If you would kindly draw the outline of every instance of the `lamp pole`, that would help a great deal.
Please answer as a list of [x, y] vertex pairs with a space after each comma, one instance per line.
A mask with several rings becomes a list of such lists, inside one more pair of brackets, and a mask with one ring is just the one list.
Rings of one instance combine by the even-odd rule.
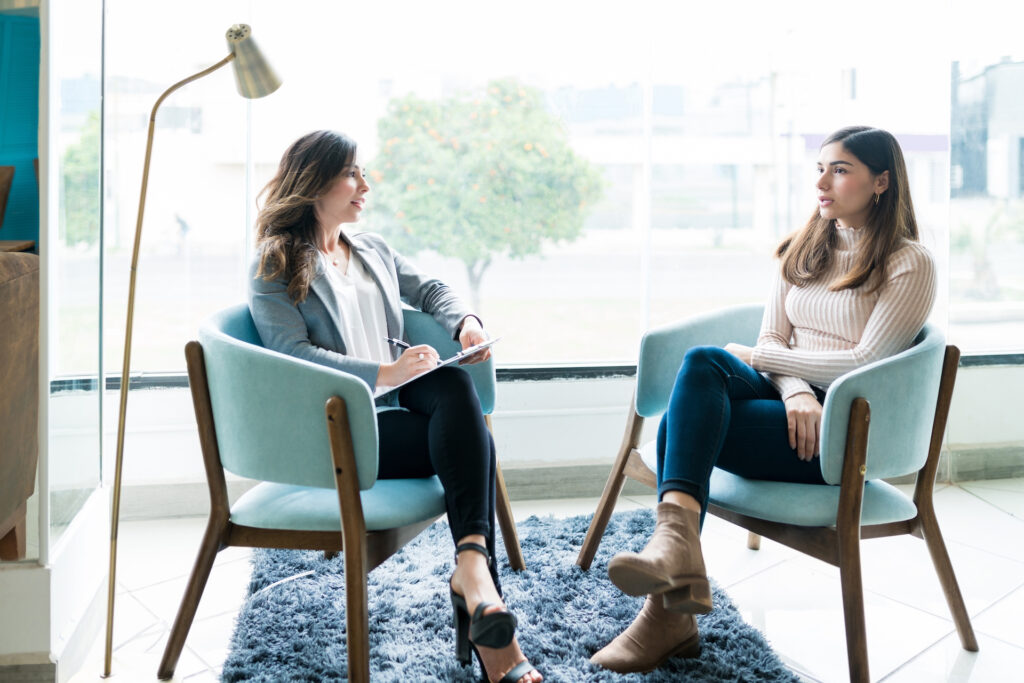
[[242, 56], [235, 66], [236, 83], [240, 94], [246, 98], [261, 97], [271, 93], [279, 87], [280, 81], [259, 52], [251, 38], [251, 31], [247, 25], [234, 25], [227, 31], [227, 39], [232, 52], [219, 62], [176, 83], [163, 92], [154, 104], [150, 115], [136, 226], [131, 260], [124, 349], [121, 380], [111, 519], [106, 632], [103, 677], [110, 677], [112, 665], [113, 622], [116, 581], [116, 561], [124, 443], [137, 269], [157, 110], [169, 95], [183, 86], [207, 75]]

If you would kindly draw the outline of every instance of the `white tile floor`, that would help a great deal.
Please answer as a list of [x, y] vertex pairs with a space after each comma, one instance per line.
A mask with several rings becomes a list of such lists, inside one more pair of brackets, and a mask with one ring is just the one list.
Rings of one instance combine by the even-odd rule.
[[[1024, 499], [1024, 479], [987, 481], [942, 487], [934, 494], [938, 516], [980, 645], [978, 654], [962, 651], [923, 542], [909, 537], [868, 541], [862, 544], [869, 657], [873, 681], [1020, 681], [1024, 667]], [[841, 681], [848, 679], [838, 570], [765, 539], [759, 552], [746, 549], [746, 532], [709, 516], [702, 537], [708, 572], [727, 590], [747, 621], [761, 630], [792, 670], [808, 681]], [[124, 680], [155, 680], [155, 672], [206, 520], [188, 518], [122, 523], [120, 535], [119, 592], [115, 622], [115, 675]], [[234, 618], [244, 598], [250, 571], [246, 549], [227, 549], [218, 557], [179, 665], [176, 679], [195, 683], [217, 680], [228, 646]], [[513, 505], [517, 520], [532, 514], [564, 516], [593, 513], [597, 499], [520, 501]], [[79, 680], [87, 680], [102, 667], [102, 633]], [[617, 510], [655, 505], [655, 497], [621, 498]]]

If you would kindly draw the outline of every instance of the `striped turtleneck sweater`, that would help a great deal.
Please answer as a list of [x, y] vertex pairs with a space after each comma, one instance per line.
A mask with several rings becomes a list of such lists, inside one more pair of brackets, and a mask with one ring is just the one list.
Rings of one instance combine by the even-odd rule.
[[838, 377], [861, 366], [901, 352], [910, 346], [929, 315], [935, 298], [936, 278], [933, 258], [921, 243], [908, 241], [890, 257], [886, 270], [886, 282], [872, 293], [868, 291], [870, 282], [855, 289], [829, 291], [829, 285], [850, 270], [859, 245], [862, 232], [851, 228], [837, 228], [839, 243], [829, 268], [810, 285], [793, 286], [778, 274], [773, 295], [767, 304], [758, 341], [751, 358], [751, 366], [764, 373], [780, 393], [783, 400], [801, 392], [812, 392], [811, 384], [824, 389]]

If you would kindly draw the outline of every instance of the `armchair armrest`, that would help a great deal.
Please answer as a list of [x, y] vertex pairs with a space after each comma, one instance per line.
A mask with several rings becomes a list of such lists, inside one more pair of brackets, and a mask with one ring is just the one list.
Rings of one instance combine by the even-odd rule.
[[666, 409], [674, 382], [686, 352], [694, 346], [707, 345], [723, 346], [730, 342], [752, 345], [756, 342], [763, 314], [763, 306], [759, 304], [747, 304], [719, 310], [648, 331], [642, 338], [637, 371], [636, 412], [643, 417], [652, 417], [662, 414]]
[[855, 397], [863, 397], [868, 401], [871, 413], [868, 440], [866, 480], [905, 475], [918, 471], [927, 459], [945, 349], [943, 334], [931, 324], [926, 324], [912, 347], [898, 354], [867, 365], [841, 376], [830, 387], [823, 406], [820, 465], [826, 483], [838, 485], [841, 481], [850, 408]]
[[234, 338], [216, 328], [217, 319], [201, 328], [200, 332], [221, 461], [225, 469], [239, 475], [260, 480], [296, 485], [335, 488], [335, 481], [324, 407], [328, 398], [337, 395], [346, 401], [360, 490], [370, 489], [376, 480], [378, 468], [378, 438], [374, 403], [369, 388], [362, 380], [343, 372], [263, 348]]

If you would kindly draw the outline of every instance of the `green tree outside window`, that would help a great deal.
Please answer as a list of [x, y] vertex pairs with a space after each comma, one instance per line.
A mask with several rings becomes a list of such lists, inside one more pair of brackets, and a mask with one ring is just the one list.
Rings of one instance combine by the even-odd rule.
[[387, 115], [378, 122], [379, 155], [368, 167], [375, 194], [372, 212], [374, 228], [382, 232], [397, 250], [410, 255], [427, 249], [460, 260], [466, 267], [474, 309], [480, 311], [480, 284], [495, 255], [519, 258], [540, 253], [543, 242], [573, 241], [580, 236], [587, 213], [603, 196], [605, 183], [600, 169], [573, 152], [561, 122], [545, 107], [540, 91], [509, 79], [490, 82], [482, 92], [436, 101], [410, 95], [390, 101]]
[[68, 246], [83, 243], [89, 246], [98, 242], [100, 233], [99, 161], [100, 155], [100, 121], [98, 111], [91, 111], [83, 127], [79, 141], [67, 147], [62, 160], [62, 176], [61, 191], [63, 195], [61, 205], [64, 209], [61, 213], [59, 225], [60, 235]]

